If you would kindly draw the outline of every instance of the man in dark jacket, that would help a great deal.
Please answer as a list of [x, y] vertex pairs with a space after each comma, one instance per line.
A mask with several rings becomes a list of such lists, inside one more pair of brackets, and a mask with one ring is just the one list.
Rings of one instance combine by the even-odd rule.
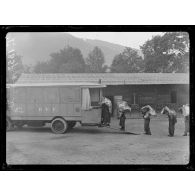
[[110, 121], [110, 117], [109, 108], [107, 104], [105, 103], [103, 103], [102, 106], [102, 115], [101, 113], [102, 120], [101, 121], [102, 125], [110, 126], [109, 125]]
[[175, 126], [175, 125], [177, 122], [176, 115], [174, 113], [170, 113], [169, 115], [168, 113], [169, 123], [169, 136], [172, 136], [170, 137], [174, 136]]

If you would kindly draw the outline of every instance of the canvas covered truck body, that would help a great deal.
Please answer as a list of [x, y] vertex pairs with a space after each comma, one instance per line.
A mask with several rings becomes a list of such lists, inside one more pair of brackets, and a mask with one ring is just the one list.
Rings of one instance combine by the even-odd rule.
[[52, 130], [56, 133], [63, 133], [67, 130], [56, 130], [54, 126], [59, 126], [59, 129], [63, 129], [62, 126], [66, 129], [73, 127], [78, 121], [83, 125], [99, 125], [101, 121], [101, 108], [99, 104], [102, 94], [102, 89], [104, 86], [99, 84], [79, 83], [66, 83], [46, 84], [42, 84], [15, 84], [7, 86], [7, 96], [8, 106], [7, 117], [11, 125], [21, 126], [26, 124], [33, 126], [41, 126], [45, 124], [50, 122]]

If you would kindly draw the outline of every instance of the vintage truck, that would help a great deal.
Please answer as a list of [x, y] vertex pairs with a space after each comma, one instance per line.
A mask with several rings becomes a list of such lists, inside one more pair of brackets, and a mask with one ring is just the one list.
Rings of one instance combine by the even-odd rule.
[[7, 131], [15, 127], [21, 127], [25, 125], [32, 126], [43, 126], [47, 123], [50, 123], [51, 129], [54, 133], [59, 134], [64, 133], [75, 126], [76, 122], [80, 122], [81, 125], [91, 125], [96, 126], [100, 125], [101, 121], [101, 107], [99, 103], [101, 101], [102, 93], [102, 89], [105, 85], [93, 83], [35, 83], [27, 84], [13, 84], [7, 85], [7, 112], [6, 123]]

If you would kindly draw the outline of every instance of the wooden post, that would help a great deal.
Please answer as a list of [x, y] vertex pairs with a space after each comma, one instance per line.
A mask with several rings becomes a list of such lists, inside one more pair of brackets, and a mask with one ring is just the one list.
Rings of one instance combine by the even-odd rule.
[[157, 86], [155, 86], [155, 105], [154, 109], [156, 110], [158, 102], [158, 95]]
[[135, 100], [136, 94], [137, 93], [133, 93], [134, 99], [133, 103], [135, 106], [136, 102], [136, 98]]

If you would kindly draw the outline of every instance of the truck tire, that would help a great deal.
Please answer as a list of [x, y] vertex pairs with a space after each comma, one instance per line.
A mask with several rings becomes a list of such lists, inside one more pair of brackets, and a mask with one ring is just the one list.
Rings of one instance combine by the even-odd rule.
[[6, 118], [6, 131], [12, 130], [13, 129], [13, 125], [10, 119], [8, 118]]
[[66, 132], [68, 128], [68, 124], [64, 119], [60, 118], [54, 118], [56, 119], [52, 120], [51, 125], [51, 129], [53, 133], [58, 134], [62, 134]]

